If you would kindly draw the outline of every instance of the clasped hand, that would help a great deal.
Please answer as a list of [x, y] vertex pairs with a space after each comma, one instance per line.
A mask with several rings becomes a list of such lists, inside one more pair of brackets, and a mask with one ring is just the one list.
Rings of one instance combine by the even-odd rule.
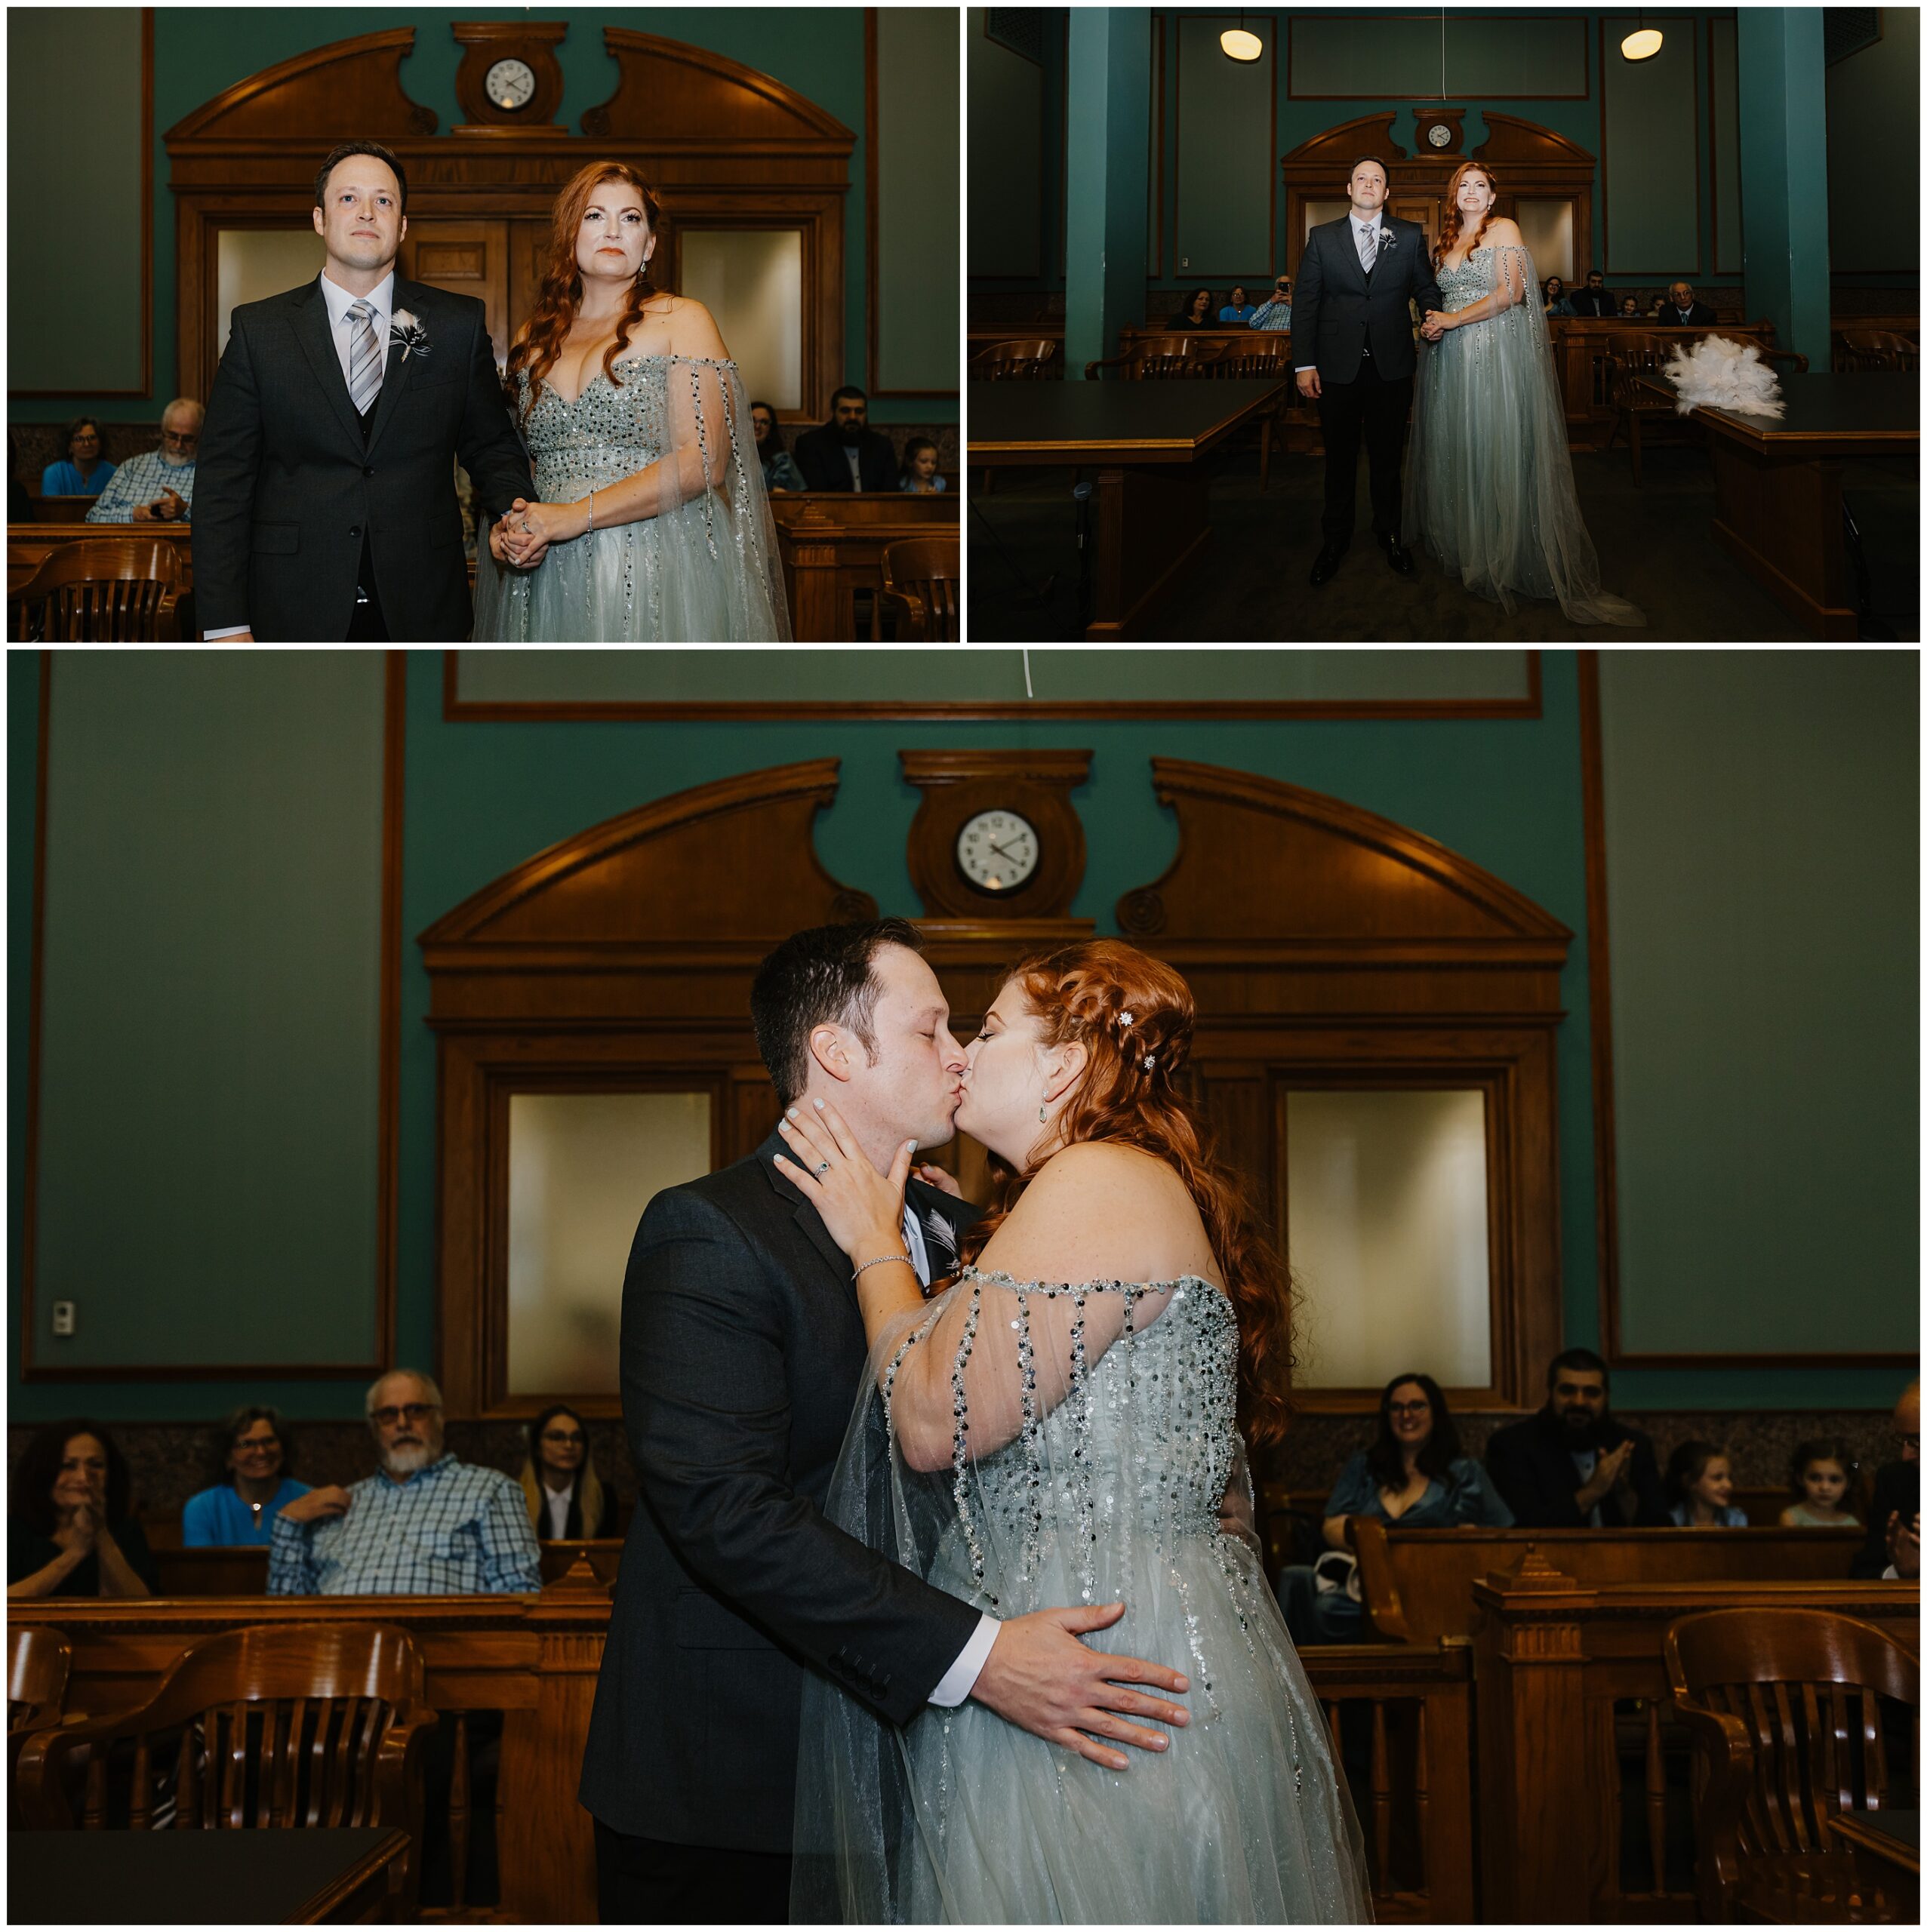
[[580, 505], [533, 502], [518, 497], [507, 512], [490, 528], [490, 550], [497, 561], [526, 570], [540, 564], [551, 543], [570, 540], [585, 532], [585, 512]]
[[1420, 331], [1427, 340], [1436, 343], [1451, 325], [1443, 312], [1429, 310]]

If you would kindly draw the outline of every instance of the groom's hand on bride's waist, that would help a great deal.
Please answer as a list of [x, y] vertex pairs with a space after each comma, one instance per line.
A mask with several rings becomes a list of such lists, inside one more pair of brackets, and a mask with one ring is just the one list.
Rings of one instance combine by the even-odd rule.
[[1107, 1628], [1124, 1614], [1123, 1603], [1087, 1607], [1046, 1609], [1003, 1622], [970, 1695], [1006, 1721], [1107, 1768], [1125, 1770], [1130, 1761], [1110, 1745], [1123, 1744], [1155, 1752], [1167, 1749], [1168, 1738], [1132, 1720], [1144, 1720], [1181, 1727], [1189, 1723], [1188, 1711], [1135, 1685], [1181, 1696], [1189, 1689], [1186, 1676], [1162, 1666], [1096, 1651], [1077, 1641], [1081, 1634]]

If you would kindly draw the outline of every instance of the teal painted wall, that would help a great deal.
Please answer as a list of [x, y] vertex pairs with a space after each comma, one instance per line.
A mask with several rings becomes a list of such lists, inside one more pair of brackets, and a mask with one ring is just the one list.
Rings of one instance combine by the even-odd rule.
[[[164, 134], [183, 117], [235, 82], [301, 52], [407, 21], [417, 27], [415, 46], [399, 69], [405, 92], [438, 114], [442, 134], [460, 120], [454, 83], [461, 51], [448, 33], [456, 21], [525, 17], [516, 8], [410, 9], [328, 7], [157, 8], [155, 26], [154, 260], [155, 395], [148, 405], [115, 403], [112, 412], [124, 420], [157, 419], [176, 382], [175, 229]], [[557, 120], [574, 128], [584, 110], [614, 93], [618, 69], [602, 46], [602, 29], [608, 25], [649, 32], [716, 51], [768, 73], [831, 112], [855, 134], [845, 226], [846, 365], [851, 380], [864, 382], [867, 334], [865, 254], [864, 48], [862, 10], [857, 8], [671, 7], [563, 11], [571, 29], [558, 51], [565, 89]], [[955, 405], [923, 400], [872, 405], [876, 420], [953, 420]], [[48, 87], [66, 92], [90, 54], [85, 32], [70, 44], [69, 70], [46, 76]], [[80, 404], [13, 405], [22, 420], [59, 420]]]
[[1040, 63], [987, 39], [984, 8], [966, 8], [965, 74], [971, 160], [966, 223], [968, 286], [974, 291], [999, 292], [1063, 286], [1067, 189], [1064, 162], [1069, 8], [1039, 8]]
[[[1175, 851], [1175, 824], [1152, 796], [1147, 761], [1156, 753], [1248, 771], [1341, 797], [1426, 833], [1506, 879], [1574, 930], [1557, 1048], [1561, 1235], [1566, 1334], [1575, 1342], [1598, 1339], [1584, 852], [1575, 662], [1569, 653], [1546, 654], [1544, 715], [1539, 721], [909, 723], [448, 724], [442, 718], [439, 655], [418, 652], [408, 665], [403, 914], [399, 1309], [401, 1358], [431, 1359], [433, 1327], [436, 1049], [425, 1024], [429, 986], [413, 937], [469, 894], [547, 844], [639, 804], [730, 774], [829, 754], [843, 760], [842, 789], [818, 823], [817, 851], [835, 877], [874, 894], [886, 912], [915, 912], [903, 854], [919, 795], [897, 776], [900, 747], [1089, 746], [1093, 777], [1078, 801], [1091, 851], [1076, 911], [1111, 933], [1119, 896], [1158, 875]], [[25, 977], [32, 821], [32, 664], [18, 653], [10, 658], [9, 890], [9, 1189], [18, 1223], [26, 1052]], [[1615, 1392], [1622, 1407], [1881, 1407], [1892, 1399], [1891, 1374], [1789, 1369], [1623, 1374]], [[111, 1418], [205, 1417], [235, 1399], [232, 1384], [20, 1386], [14, 1358], [11, 1392], [16, 1418], [32, 1420], [86, 1405]], [[357, 1390], [321, 1382], [263, 1390], [297, 1415], [352, 1415]], [[219, 1311], [186, 1306], [179, 1318], [205, 1333]], [[811, 659], [797, 660], [796, 695], [808, 691]], [[9, 1257], [17, 1334], [17, 1251]]]
[[1919, 187], [1919, 8], [1900, 6], [1879, 9], [1882, 37], [1879, 42], [1827, 67], [1826, 78], [1829, 226], [1833, 273], [1895, 278], [1904, 285], [1918, 285], [1919, 226], [1911, 212], [1918, 208]]

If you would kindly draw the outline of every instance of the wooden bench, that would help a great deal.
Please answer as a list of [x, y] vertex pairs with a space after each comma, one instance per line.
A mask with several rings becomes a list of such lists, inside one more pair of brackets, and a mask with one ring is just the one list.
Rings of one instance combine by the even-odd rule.
[[882, 640], [880, 601], [882, 552], [893, 542], [941, 534], [958, 535], [960, 530], [959, 495], [953, 490], [943, 494], [912, 496], [898, 493], [783, 492], [769, 498], [777, 531], [794, 635], [798, 642], [859, 641], [856, 605], [858, 592], [869, 592], [870, 615], [865, 635], [873, 641]]
[[1713, 1585], [1736, 1580], [1822, 1584], [1845, 1580], [1864, 1534], [1858, 1530], [1708, 1529], [1562, 1530], [1403, 1529], [1355, 1515], [1347, 1524], [1347, 1537], [1358, 1557], [1362, 1593], [1371, 1626], [1384, 1639], [1430, 1644], [1448, 1635], [1476, 1635], [1479, 1621], [1475, 1586], [1485, 1579], [1502, 1580], [1516, 1575], [1534, 1555], [1586, 1585]]

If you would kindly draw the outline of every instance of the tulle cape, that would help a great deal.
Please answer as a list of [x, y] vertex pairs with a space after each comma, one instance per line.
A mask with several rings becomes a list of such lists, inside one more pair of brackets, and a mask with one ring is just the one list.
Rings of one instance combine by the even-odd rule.
[[599, 368], [573, 405], [546, 387], [523, 420], [536, 468], [534, 489], [540, 500], [571, 503], [653, 466], [662, 492], [657, 514], [553, 545], [533, 571], [501, 568], [489, 552], [485, 526], [478, 534], [474, 638], [481, 641], [783, 642], [791, 637], [776, 534], [741, 380], [734, 361], [658, 355], [618, 360], [614, 382]]
[[1188, 1674], [1191, 1721], [1159, 1755], [1128, 1748], [1129, 1770], [1117, 1774], [1007, 1724], [979, 1703], [930, 1707], [899, 1729], [823, 1677], [805, 1679], [791, 1918], [815, 1923], [1358, 1922], [1371, 1916], [1361, 1838], [1322, 1719], [1264, 1575], [1235, 1414], [1237, 1329], [1227, 1298], [1196, 1278], [1161, 1284], [1032, 1284], [967, 1269], [952, 1288], [883, 1336], [873, 1354], [825, 1507], [830, 1520], [932, 1583], [1005, 1620], [1050, 1606], [1127, 1603], [1122, 1621], [1084, 1640], [1097, 1650], [1160, 1662]]
[[1562, 401], [1532, 259], [1523, 247], [1496, 245], [1475, 248], [1460, 269], [1439, 272], [1455, 309], [1491, 295], [1498, 306], [1488, 318], [1448, 331], [1436, 344], [1421, 342], [1402, 524], [1407, 543], [1423, 546], [1470, 589], [1513, 612], [1519, 597], [1555, 599], [1574, 623], [1640, 627], [1647, 620], [1634, 605], [1601, 589], [1597, 555], [1577, 505]]

